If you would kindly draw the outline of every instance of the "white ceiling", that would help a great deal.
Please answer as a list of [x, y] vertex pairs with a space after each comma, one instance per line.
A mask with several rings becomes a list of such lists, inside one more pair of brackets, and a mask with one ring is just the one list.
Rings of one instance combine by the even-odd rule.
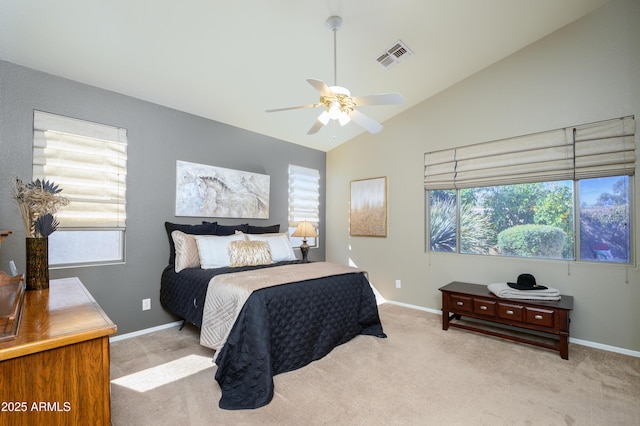
[[[267, 114], [264, 110], [318, 102], [317, 92], [304, 80], [314, 78], [333, 84], [333, 35], [324, 25], [330, 15], [340, 15], [345, 23], [337, 35], [338, 57], [337, 70], [338, 84], [347, 87], [353, 95], [400, 92], [406, 100], [402, 106], [361, 106], [360, 111], [382, 122], [605, 4], [608, 0], [238, 0], [154, 0], [0, 0], [0, 59], [145, 100], [290, 142], [327, 151], [363, 132], [357, 125], [329, 126], [310, 136], [306, 133], [321, 111], [317, 109], [303, 109]], [[375, 57], [401, 39], [415, 54], [389, 71], [378, 64]]]

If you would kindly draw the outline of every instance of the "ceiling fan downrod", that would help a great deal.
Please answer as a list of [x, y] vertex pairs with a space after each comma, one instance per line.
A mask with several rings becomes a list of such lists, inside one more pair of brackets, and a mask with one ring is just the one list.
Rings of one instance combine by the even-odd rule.
[[327, 19], [325, 25], [327, 29], [333, 32], [334, 44], [334, 86], [337, 86], [337, 31], [342, 27], [343, 19], [339, 16], [332, 16]]

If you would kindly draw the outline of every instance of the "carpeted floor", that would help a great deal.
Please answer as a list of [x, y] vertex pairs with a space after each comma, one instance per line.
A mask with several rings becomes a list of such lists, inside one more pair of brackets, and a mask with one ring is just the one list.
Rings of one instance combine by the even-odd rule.
[[111, 343], [112, 422], [114, 426], [144, 425], [512, 425], [640, 425], [640, 359], [573, 344], [569, 348], [569, 360], [562, 360], [556, 352], [456, 329], [441, 330], [441, 316], [385, 303], [380, 308], [380, 316], [388, 339], [360, 336], [334, 349], [328, 356], [301, 369], [275, 376], [275, 397], [269, 405], [255, 410], [226, 411], [219, 408], [220, 389], [214, 379], [215, 367], [209, 361], [213, 352], [199, 345], [197, 329], [187, 327], [181, 331], [173, 328]]

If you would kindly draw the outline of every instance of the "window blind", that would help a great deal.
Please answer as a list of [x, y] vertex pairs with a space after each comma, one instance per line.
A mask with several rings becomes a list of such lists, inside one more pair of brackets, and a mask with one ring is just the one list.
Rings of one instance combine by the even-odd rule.
[[319, 222], [319, 189], [320, 175], [318, 170], [293, 165], [289, 165], [289, 227], [296, 227], [299, 221], [307, 221], [313, 223], [316, 227]]
[[70, 204], [56, 214], [61, 228], [124, 229], [126, 218], [126, 188], [127, 138], [125, 129], [80, 120], [39, 111], [34, 111], [33, 179], [39, 178], [55, 182], [62, 190], [62, 195], [70, 199]]
[[450, 189], [504, 185], [512, 184], [611, 176], [635, 173], [635, 122], [633, 116], [613, 120], [471, 145], [432, 152], [425, 154], [424, 178], [425, 189]]
[[635, 121], [633, 117], [625, 117], [620, 119], [601, 122], [576, 127], [574, 131], [575, 159], [575, 179], [581, 179], [599, 177], [630, 175], [635, 175]]

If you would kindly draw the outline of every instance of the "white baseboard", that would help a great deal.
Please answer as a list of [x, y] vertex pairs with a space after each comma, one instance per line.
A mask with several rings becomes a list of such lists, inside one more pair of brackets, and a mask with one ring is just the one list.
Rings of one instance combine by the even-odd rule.
[[109, 338], [109, 342], [114, 342], [131, 338], [139, 336], [161, 330], [173, 327], [177, 327], [182, 325], [183, 321], [177, 321], [169, 323], [149, 328], [140, 330], [133, 332], [114, 336]]
[[573, 338], [569, 337], [569, 342], [585, 346], [604, 350], [640, 358], [640, 351], [635, 351], [623, 348], [607, 345], [595, 342], [587, 341]]
[[432, 313], [440, 315], [442, 314], [442, 311], [415, 305], [407, 304], [405, 303], [388, 300], [387, 299], [387, 303], [400, 306], [423, 311]]
[[[622, 354], [640, 358], [640, 351], [635, 351], [624, 348], [617, 347], [603, 344], [570, 337], [568, 342], [572, 343], [603, 350]], [[442, 315], [442, 311], [409, 304], [387, 300], [387, 303], [432, 313]]]

